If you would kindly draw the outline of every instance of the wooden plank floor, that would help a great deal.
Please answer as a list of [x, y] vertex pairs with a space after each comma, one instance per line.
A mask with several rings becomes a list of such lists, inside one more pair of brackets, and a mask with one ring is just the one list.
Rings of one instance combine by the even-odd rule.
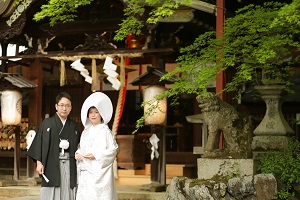
[[[146, 163], [145, 168], [146, 169], [137, 170], [133, 170], [119, 169], [118, 172], [118, 179], [116, 179], [116, 184], [121, 185], [141, 185], [150, 184], [151, 182], [151, 165]], [[195, 178], [196, 171], [195, 170], [195, 166], [190, 165], [174, 164], [167, 164], [166, 167], [166, 183], [169, 184], [172, 178], [176, 176], [185, 176], [191, 178]]]

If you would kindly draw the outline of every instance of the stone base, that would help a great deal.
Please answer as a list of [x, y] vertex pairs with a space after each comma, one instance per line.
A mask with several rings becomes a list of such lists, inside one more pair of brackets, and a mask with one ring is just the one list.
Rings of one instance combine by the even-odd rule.
[[0, 180], [0, 187], [16, 186], [36, 186], [37, 184], [36, 180], [33, 178], [28, 178], [25, 180]]
[[254, 161], [253, 159], [215, 159], [203, 158], [199, 158], [198, 160], [197, 158], [198, 175], [198, 179], [211, 179], [215, 176], [237, 176], [241, 177], [248, 176], [253, 176], [255, 172]]
[[290, 138], [286, 136], [266, 135], [268, 136], [255, 136], [253, 137], [252, 146], [252, 150], [255, 151], [267, 151], [276, 150], [280, 150], [286, 147], [288, 143], [288, 141], [292, 138]]
[[267, 152], [269, 151], [253, 151], [252, 153], [253, 157], [252, 158], [256, 161], [254, 162], [258, 164], [261, 159], [265, 156], [271, 152], [272, 151]]

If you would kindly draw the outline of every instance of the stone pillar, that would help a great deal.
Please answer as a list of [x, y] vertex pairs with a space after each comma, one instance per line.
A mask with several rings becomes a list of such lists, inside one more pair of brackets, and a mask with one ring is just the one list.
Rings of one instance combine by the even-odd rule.
[[294, 134], [294, 132], [288, 124], [283, 115], [281, 109], [282, 103], [281, 94], [285, 86], [281, 85], [267, 85], [265, 86], [256, 86], [255, 88], [261, 93], [262, 97], [266, 104], [266, 112], [264, 118], [254, 131], [254, 135], [252, 143], [253, 158], [259, 158], [261, 154], [265, 153], [271, 150], [278, 150], [283, 148], [288, 144], [289, 135]]

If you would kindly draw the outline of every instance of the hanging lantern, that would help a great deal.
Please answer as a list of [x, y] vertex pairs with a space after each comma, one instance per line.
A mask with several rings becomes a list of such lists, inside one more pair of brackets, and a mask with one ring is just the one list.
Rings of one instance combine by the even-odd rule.
[[2, 123], [5, 125], [17, 125], [21, 122], [22, 108], [22, 96], [20, 92], [15, 90], [7, 90], [1, 92], [1, 113]]
[[165, 124], [166, 120], [167, 103], [167, 99], [165, 98], [161, 100], [156, 100], [154, 97], [158, 94], [164, 93], [166, 89], [165, 88], [164, 86], [158, 85], [152, 85], [144, 89], [144, 102], [148, 102], [148, 101], [152, 102], [150, 104], [146, 104], [144, 108], [144, 112], [147, 112], [150, 107], [154, 106], [156, 107], [152, 113], [145, 119], [145, 124], [160, 125]]

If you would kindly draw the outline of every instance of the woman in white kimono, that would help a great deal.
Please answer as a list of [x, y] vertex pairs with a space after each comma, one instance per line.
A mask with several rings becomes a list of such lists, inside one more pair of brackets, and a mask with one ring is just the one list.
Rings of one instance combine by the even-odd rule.
[[101, 92], [97, 92], [90, 95], [83, 104], [81, 111], [81, 119], [85, 128], [81, 136], [80, 145], [75, 154], [75, 159], [77, 160], [78, 182], [78, 187], [76, 196], [76, 200], [117, 200], [117, 194], [113, 171], [113, 165], [117, 152], [118, 146], [114, 137], [111, 131], [107, 125], [112, 116], [113, 108], [111, 101], [108, 96]]

